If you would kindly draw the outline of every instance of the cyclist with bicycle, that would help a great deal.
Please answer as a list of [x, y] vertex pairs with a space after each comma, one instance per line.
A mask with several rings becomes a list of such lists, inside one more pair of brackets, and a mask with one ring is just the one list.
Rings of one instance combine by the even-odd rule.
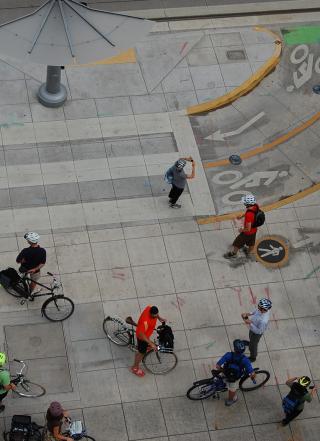
[[[36, 282], [40, 277], [40, 272], [41, 268], [45, 265], [46, 261], [46, 250], [38, 244], [40, 237], [38, 233], [32, 232], [27, 232], [24, 236], [28, 243], [29, 247], [22, 250], [16, 258], [16, 262], [21, 265], [19, 269], [20, 273], [28, 274], [31, 280], [30, 285], [30, 293], [33, 292], [36, 286]], [[41, 291], [40, 287], [37, 292]]]
[[46, 414], [46, 425], [45, 432], [44, 441], [73, 441], [73, 438], [67, 436], [63, 434], [63, 423], [70, 420], [68, 412], [63, 409], [62, 405], [59, 402], [55, 401], [51, 403]]
[[237, 339], [233, 341], [234, 352], [228, 352], [217, 362], [216, 367], [217, 370], [223, 372], [224, 376], [226, 377], [228, 390], [228, 399], [225, 400], [225, 405], [230, 406], [238, 401], [237, 393], [238, 384], [241, 377], [247, 374], [253, 379], [255, 378], [255, 373], [250, 361], [244, 354], [246, 346], [242, 340]]
[[153, 341], [150, 338], [154, 331], [158, 320], [163, 323], [167, 320], [160, 317], [158, 308], [156, 306], [152, 306], [148, 305], [141, 314], [137, 324], [136, 332], [138, 352], [135, 354], [134, 364], [131, 368], [131, 372], [140, 377], [144, 377], [145, 373], [139, 366], [144, 356], [147, 352], [149, 347], [156, 351], [157, 351], [157, 347]]
[[0, 355], [0, 412], [3, 412], [6, 406], [2, 404], [3, 399], [5, 398], [10, 390], [14, 390], [16, 387], [11, 381], [10, 376], [10, 372], [7, 370], [3, 368], [3, 366], [6, 362], [6, 354], [1, 352]]

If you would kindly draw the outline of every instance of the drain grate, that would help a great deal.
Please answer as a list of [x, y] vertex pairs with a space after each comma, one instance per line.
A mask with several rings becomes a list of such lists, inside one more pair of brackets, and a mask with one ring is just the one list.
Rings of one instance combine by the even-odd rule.
[[245, 50], [227, 50], [226, 53], [227, 58], [230, 60], [244, 60], [246, 59], [246, 55], [244, 51]]

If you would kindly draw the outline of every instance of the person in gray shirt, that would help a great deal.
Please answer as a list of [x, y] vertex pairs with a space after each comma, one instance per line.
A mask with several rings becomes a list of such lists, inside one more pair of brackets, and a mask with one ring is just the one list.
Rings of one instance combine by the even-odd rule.
[[270, 316], [270, 310], [272, 306], [272, 301], [266, 298], [263, 298], [259, 300], [257, 309], [250, 313], [246, 312], [241, 314], [242, 318], [247, 325], [249, 325], [249, 345], [250, 355], [249, 359], [252, 363], [256, 360], [257, 354], [258, 344], [261, 337], [267, 328]]
[[[181, 158], [175, 162], [175, 163], [168, 171], [172, 178], [170, 179], [172, 187], [170, 192], [168, 196], [169, 198], [169, 206], [172, 208], [181, 208], [181, 204], [177, 204], [177, 201], [183, 192], [186, 184], [186, 179], [193, 179], [195, 176], [195, 162], [191, 156], [187, 158]], [[191, 162], [192, 166], [192, 170], [191, 174], [186, 174], [183, 170], [185, 166], [187, 161]]]

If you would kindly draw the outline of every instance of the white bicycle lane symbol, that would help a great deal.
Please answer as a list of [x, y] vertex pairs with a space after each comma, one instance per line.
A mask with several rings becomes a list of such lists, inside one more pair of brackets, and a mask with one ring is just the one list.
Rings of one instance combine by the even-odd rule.
[[[254, 172], [244, 178], [242, 172], [234, 170], [229, 170], [216, 173], [211, 179], [213, 184], [220, 185], [229, 186], [231, 191], [222, 197], [221, 202], [225, 205], [238, 205], [241, 201], [241, 197], [251, 193], [253, 191], [245, 190], [263, 186], [268, 186], [278, 178], [283, 178], [288, 176], [288, 172], [284, 170], [282, 171], [277, 170], [273, 171], [268, 171]], [[244, 188], [240, 190], [241, 186]]]

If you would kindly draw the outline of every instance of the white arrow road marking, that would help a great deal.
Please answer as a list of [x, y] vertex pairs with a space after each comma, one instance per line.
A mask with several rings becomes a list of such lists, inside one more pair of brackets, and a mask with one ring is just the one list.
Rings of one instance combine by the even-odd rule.
[[294, 247], [293, 248], [297, 249], [301, 247], [303, 247], [310, 244], [314, 246], [318, 245], [320, 242], [320, 231], [316, 231], [312, 232], [305, 232], [304, 234], [306, 238], [299, 241], [292, 245]]
[[233, 131], [228, 132], [224, 133], [221, 133], [221, 130], [218, 130], [212, 134], [204, 138], [205, 139], [216, 141], [225, 141], [225, 138], [241, 134], [243, 132], [260, 119], [264, 116], [265, 116], [265, 112], [261, 112], [255, 116], [239, 128]]

